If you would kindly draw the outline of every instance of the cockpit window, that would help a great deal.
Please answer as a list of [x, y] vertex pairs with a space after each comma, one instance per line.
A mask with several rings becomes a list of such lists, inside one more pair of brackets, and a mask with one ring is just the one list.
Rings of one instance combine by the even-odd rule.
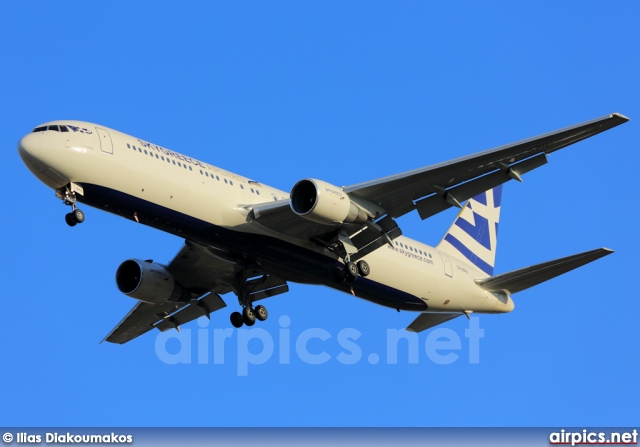
[[40, 132], [48, 130], [52, 131], [61, 132], [69, 132], [69, 128], [65, 125], [50, 125], [48, 126], [43, 126], [35, 128], [32, 132]]

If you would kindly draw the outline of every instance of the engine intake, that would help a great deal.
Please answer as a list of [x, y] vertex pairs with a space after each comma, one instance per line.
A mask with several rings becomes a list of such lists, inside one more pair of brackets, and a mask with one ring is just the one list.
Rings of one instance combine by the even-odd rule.
[[290, 196], [290, 206], [295, 213], [307, 219], [321, 224], [338, 225], [345, 223], [351, 223], [364, 224], [370, 217], [366, 211], [351, 200], [348, 195], [340, 188], [323, 181], [315, 179], [305, 179], [296, 183], [292, 189]]
[[116, 283], [120, 291], [124, 294], [128, 296], [145, 302], [157, 304], [172, 301], [184, 301], [190, 299], [190, 294], [179, 284], [175, 280], [171, 274], [165, 267], [151, 261], [143, 261], [136, 259], [130, 259], [123, 262], [118, 268], [116, 274]]

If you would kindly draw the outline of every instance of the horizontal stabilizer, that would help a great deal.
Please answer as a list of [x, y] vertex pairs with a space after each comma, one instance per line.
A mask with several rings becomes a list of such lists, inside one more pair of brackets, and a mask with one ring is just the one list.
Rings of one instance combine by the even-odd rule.
[[420, 332], [465, 314], [461, 313], [421, 313], [406, 329], [411, 332]]
[[481, 288], [490, 292], [506, 292], [513, 294], [529, 288], [589, 263], [614, 252], [612, 250], [605, 248], [598, 249], [539, 264], [484, 279], [476, 280], [476, 282]]

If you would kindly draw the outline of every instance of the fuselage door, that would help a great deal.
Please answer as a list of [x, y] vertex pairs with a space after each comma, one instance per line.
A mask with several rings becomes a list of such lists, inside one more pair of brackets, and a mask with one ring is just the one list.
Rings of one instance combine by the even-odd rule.
[[453, 276], [453, 271], [451, 262], [447, 255], [444, 253], [440, 253], [441, 256], [443, 260], [444, 266], [444, 272], [446, 276], [451, 277]]
[[101, 150], [106, 153], [113, 154], [113, 144], [110, 135], [107, 130], [102, 128], [96, 127], [97, 132], [100, 140]]

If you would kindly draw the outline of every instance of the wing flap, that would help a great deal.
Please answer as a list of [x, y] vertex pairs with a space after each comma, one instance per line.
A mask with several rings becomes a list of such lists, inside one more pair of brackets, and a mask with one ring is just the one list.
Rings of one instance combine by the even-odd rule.
[[476, 280], [476, 283], [483, 289], [490, 292], [507, 292], [511, 294], [524, 290], [551, 279], [603, 257], [613, 253], [613, 250], [605, 248], [598, 249], [566, 257], [524, 268], [485, 279]]
[[189, 303], [189, 305], [181, 310], [165, 318], [154, 326], [162, 332], [172, 329], [177, 329], [182, 325], [200, 317], [203, 316], [209, 317], [209, 314], [226, 307], [226, 304], [218, 294], [211, 293], [197, 301]]
[[442, 194], [434, 194], [426, 198], [416, 202], [416, 208], [420, 216], [423, 220], [449, 208], [458, 205], [463, 202], [484, 192], [494, 188], [512, 179], [521, 180], [520, 176], [530, 171], [547, 163], [547, 159], [546, 154], [542, 153], [521, 162], [509, 166], [507, 165], [499, 170], [483, 176], [447, 190]]
[[261, 277], [247, 280], [246, 287], [252, 301], [256, 301], [288, 292], [289, 289], [286, 281], [278, 277], [270, 275], [264, 275]]
[[149, 331], [154, 328], [154, 324], [160, 319], [173, 313], [185, 306], [188, 303], [178, 303], [174, 302], [170, 303], [154, 304], [143, 302], [138, 302], [133, 308], [121, 321], [102, 341], [105, 341], [118, 344], [123, 344]]
[[437, 313], [433, 312], [431, 313], [421, 313], [406, 329], [411, 332], [420, 332], [426, 330], [450, 320], [451, 320], [465, 314], [461, 313]]

